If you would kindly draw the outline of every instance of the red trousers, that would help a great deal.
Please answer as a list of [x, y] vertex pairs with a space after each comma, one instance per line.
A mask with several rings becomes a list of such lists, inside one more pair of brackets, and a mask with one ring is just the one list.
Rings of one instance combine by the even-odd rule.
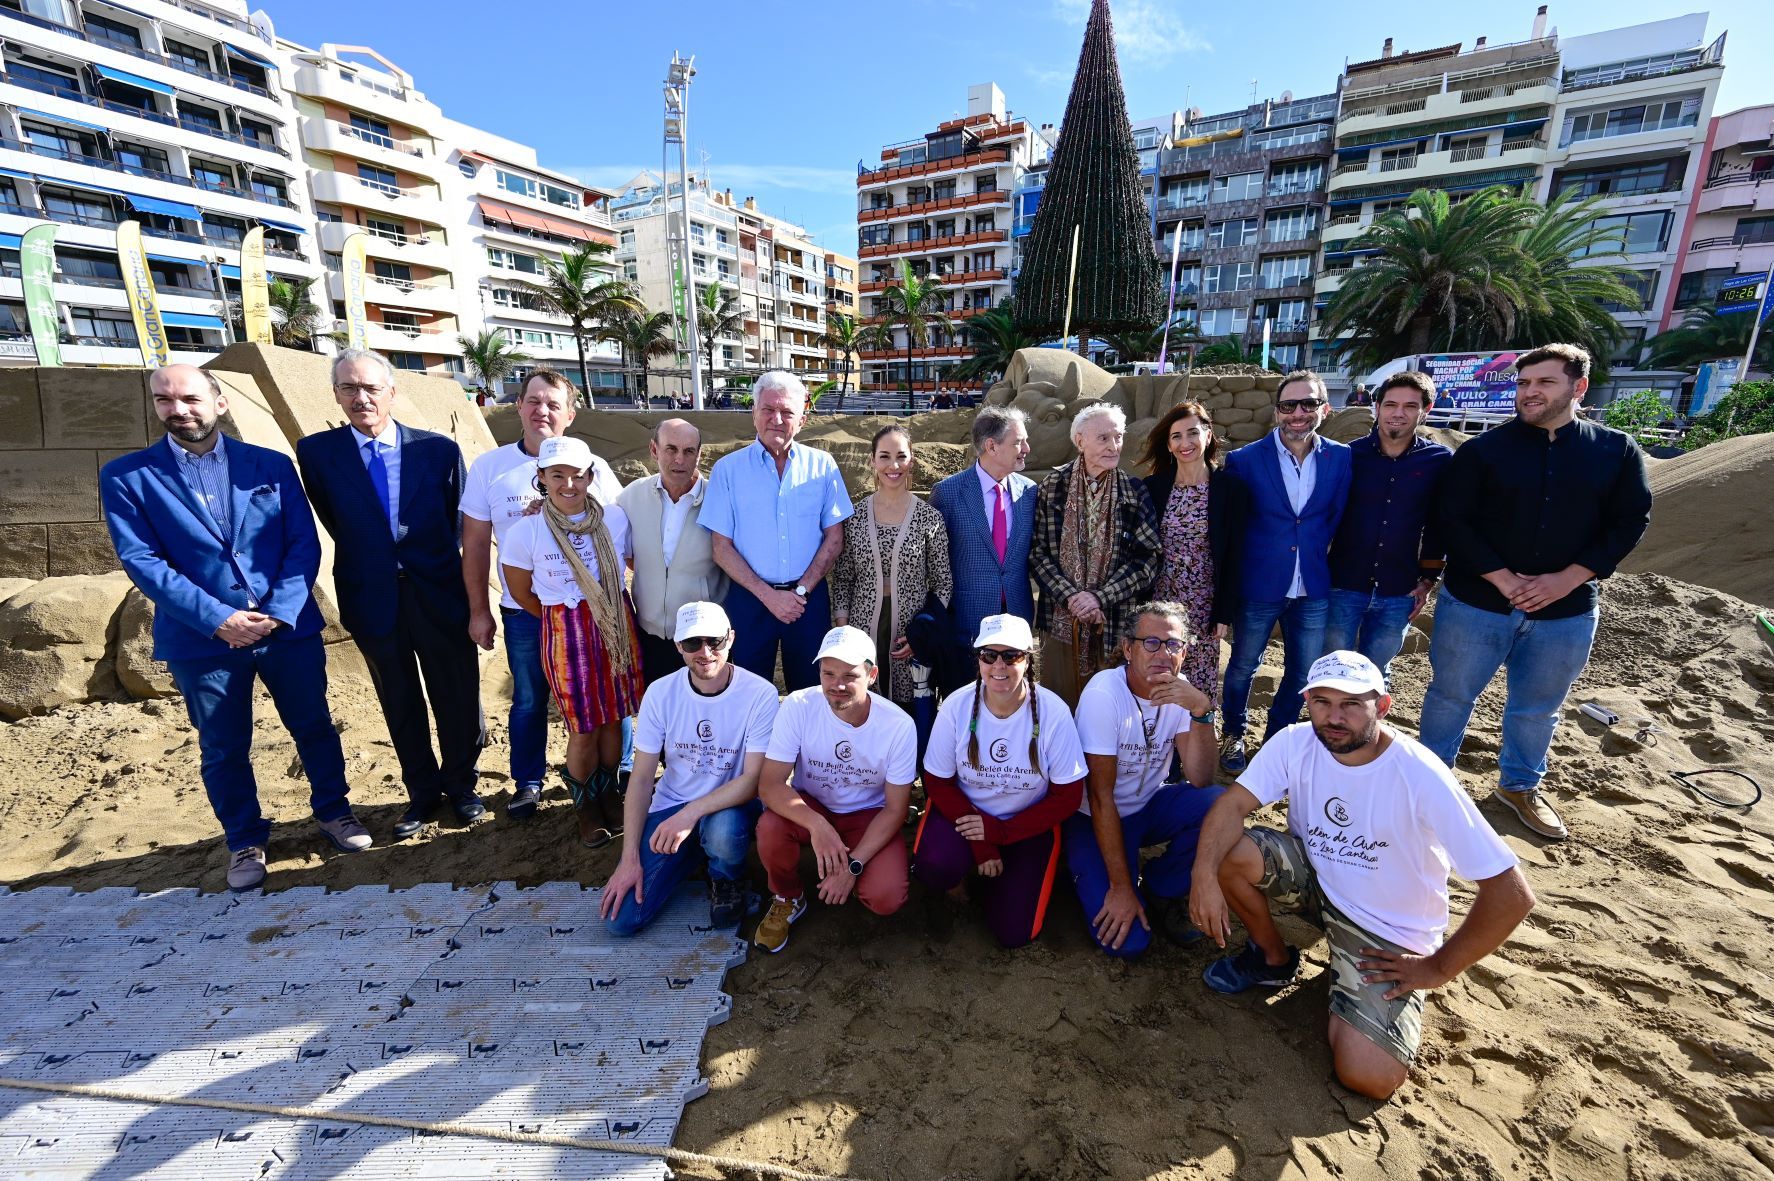
[[[798, 898], [805, 892], [799, 869], [803, 847], [812, 844], [808, 830], [766, 808], [757, 825], [757, 852], [767, 874], [769, 887], [776, 896], [787, 899]], [[902, 907], [909, 895], [909, 863], [904, 840], [898, 834], [868, 860], [853, 892], [867, 909], [878, 915], [890, 915]], [[833, 813], [812, 798], [803, 795], [804, 803], [831, 823], [847, 847], [854, 848], [882, 809], [874, 808], [848, 813]]]

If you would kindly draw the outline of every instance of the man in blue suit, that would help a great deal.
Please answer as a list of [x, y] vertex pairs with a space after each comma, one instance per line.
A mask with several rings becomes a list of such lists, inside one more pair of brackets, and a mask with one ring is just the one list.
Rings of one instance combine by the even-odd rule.
[[311, 594], [321, 557], [314, 522], [293, 464], [276, 452], [225, 438], [216, 428], [228, 402], [214, 376], [191, 365], [171, 365], [149, 377], [154, 409], [166, 432], [166, 440], [109, 462], [100, 473], [100, 491], [107, 524], [122, 567], [155, 606], [152, 635], [154, 658], [166, 662], [199, 735], [202, 781], [231, 853], [226, 882], [234, 890], [250, 890], [264, 882], [270, 822], [260, 810], [251, 760], [253, 678], [262, 680], [297, 747], [322, 835], [344, 852], [369, 849], [372, 839], [350, 810], [341, 744], [327, 705], [321, 614]]
[[[336, 542], [334, 577], [342, 622], [366, 658], [411, 801], [393, 829], [397, 839], [415, 834], [446, 798], [464, 824], [486, 813], [476, 793], [476, 761], [485, 741], [476, 650], [468, 632], [469, 606], [462, 571], [459, 505], [466, 475], [460, 448], [446, 436], [401, 425], [391, 418], [396, 393], [393, 369], [385, 358], [369, 350], [349, 349], [337, 355], [332, 368], [334, 394], [349, 424], [300, 439], [295, 452], [316, 514]], [[424, 703], [430, 700], [442, 760], [434, 751]]]
[[1270, 435], [1231, 452], [1225, 469], [1247, 486], [1250, 502], [1241, 560], [1242, 603], [1233, 625], [1232, 647], [1224, 682], [1224, 713], [1221, 764], [1229, 773], [1238, 774], [1247, 764], [1244, 736], [1251, 683], [1273, 628], [1280, 622], [1285, 650], [1284, 674], [1271, 702], [1265, 738], [1298, 721], [1309, 667], [1323, 654], [1330, 585], [1328, 551], [1344, 511], [1351, 477], [1351, 452], [1346, 445], [1321, 438], [1316, 430], [1328, 412], [1329, 398], [1321, 378], [1314, 372], [1299, 369], [1284, 376], [1275, 396], [1276, 428]]
[[[1035, 527], [1036, 483], [1021, 474], [1029, 449], [1026, 415], [1015, 407], [985, 406], [978, 411], [971, 430], [977, 464], [934, 485], [929, 499], [944, 518], [955, 585], [951, 640], [962, 650], [970, 651], [982, 620], [988, 616], [1007, 613], [1031, 622], [1035, 616], [1028, 561]], [[946, 693], [974, 677], [975, 669], [970, 658], [962, 670], [938, 679]]]

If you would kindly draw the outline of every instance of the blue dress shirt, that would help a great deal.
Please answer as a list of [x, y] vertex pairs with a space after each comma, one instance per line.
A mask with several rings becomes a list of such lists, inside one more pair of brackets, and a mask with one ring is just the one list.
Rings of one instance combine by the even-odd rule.
[[776, 462], [760, 442], [755, 442], [717, 461], [712, 467], [699, 519], [700, 526], [728, 538], [755, 574], [769, 584], [783, 584], [803, 576], [823, 540], [823, 529], [847, 520], [854, 510], [837, 465], [827, 452], [791, 442], [785, 466], [779, 476]]
[[169, 435], [167, 441], [182, 477], [199, 503], [205, 506], [224, 540], [231, 536], [229, 513], [229, 472], [225, 436], [217, 432], [215, 445], [207, 454], [199, 455], [188, 451]]

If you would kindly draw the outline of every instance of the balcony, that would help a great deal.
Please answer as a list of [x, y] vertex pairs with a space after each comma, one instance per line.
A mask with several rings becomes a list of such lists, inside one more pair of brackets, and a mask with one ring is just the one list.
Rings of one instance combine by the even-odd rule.
[[1774, 211], [1774, 172], [1765, 172], [1758, 178], [1745, 175], [1721, 178], [1706, 184], [1697, 198], [1697, 213], [1701, 214], [1723, 211], [1741, 213]]
[[[242, 189], [228, 184], [125, 163], [114, 159], [87, 155], [60, 148], [15, 140], [0, 134], [0, 151], [15, 151], [37, 160], [51, 159], [211, 193], [249, 202], [274, 205], [293, 210], [298, 208], [293, 201], [274, 193]], [[29, 169], [29, 162], [19, 162]], [[80, 184], [77, 179], [67, 183]]]
[[1009, 231], [994, 229], [950, 236], [863, 246], [859, 251], [860, 258], [943, 251], [985, 243], [995, 243], [1007, 241]]
[[314, 118], [302, 119], [301, 140], [306, 148], [331, 155], [363, 160], [389, 168], [421, 173], [435, 179], [448, 164], [413, 143], [336, 121]]
[[[428, 311], [455, 313], [458, 309], [458, 290], [452, 286], [447, 276], [417, 280], [388, 278], [366, 272], [365, 297], [367, 302]], [[344, 277], [330, 272], [327, 283], [330, 297], [334, 300], [345, 300]]]
[[322, 252], [336, 254], [342, 250], [345, 239], [353, 233], [361, 232], [366, 236], [366, 256], [439, 270], [447, 270], [453, 260], [443, 233], [428, 235], [410, 235], [378, 230], [341, 222], [324, 222], [319, 225], [318, 234]]
[[[1510, 79], [1505, 75], [1451, 82], [1449, 91], [1413, 97], [1401, 95], [1387, 102], [1384, 95], [1364, 96], [1357, 91], [1346, 95], [1336, 130], [1340, 138], [1407, 124], [1427, 124], [1447, 120], [1461, 120], [1484, 114], [1505, 115], [1509, 112], [1554, 105], [1560, 90], [1555, 79], [1546, 76]], [[1440, 86], [1439, 78], [1419, 85]], [[1520, 63], [1508, 68], [1520, 74]]]
[[292, 92], [303, 96], [328, 101], [431, 134], [438, 132], [444, 118], [435, 104], [414, 97], [411, 93], [359, 76], [351, 76], [314, 64], [304, 64], [298, 56]]
[[99, 28], [77, 29], [30, 13], [7, 9], [5, 15], [43, 29], [151, 63], [277, 103], [278, 98], [265, 88], [231, 75], [224, 75], [180, 58], [163, 55], [136, 45]]
[[939, 198], [917, 202], [866, 208], [859, 210], [858, 222], [870, 222], [917, 216], [947, 210], [962, 209], [985, 205], [1009, 204], [1011, 194], [1005, 190], [992, 190], [985, 192]]
[[436, 189], [430, 186], [407, 189], [364, 180], [346, 173], [332, 171], [314, 172], [311, 178], [312, 195], [317, 202], [328, 202], [393, 214], [402, 217], [417, 217], [436, 224], [440, 201]]
[[1687, 271], [1730, 267], [1759, 271], [1774, 261], [1774, 239], [1746, 239], [1733, 235], [1719, 235], [1695, 240], [1689, 245], [1689, 256], [1682, 268]]
[[1011, 159], [1011, 150], [1003, 148], [981, 150], [912, 165], [896, 166], [885, 165], [881, 168], [861, 173], [857, 176], [857, 187], [866, 188], [899, 180], [940, 174], [946, 172], [1009, 163]]
[[1421, 153], [1374, 162], [1359, 160], [1341, 166], [1333, 173], [1330, 185], [1332, 192], [1358, 185], [1375, 183], [1381, 179], [1420, 180], [1449, 178], [1489, 170], [1499, 158], [1512, 166], [1537, 167], [1545, 163], [1547, 147], [1544, 142], [1536, 138], [1524, 138], [1476, 148]]
[[[934, 275], [947, 287], [957, 287], [973, 283], [996, 282], [1004, 280], [1007, 276], [1007, 271], [1001, 268], [987, 270], [941, 273]], [[864, 281], [858, 285], [858, 291], [865, 294], [882, 291], [888, 287], [897, 285], [898, 279], [877, 279]]]
[[[144, 108], [84, 93], [75, 88], [55, 84], [0, 69], [0, 82], [16, 86], [29, 91], [161, 125], [180, 129], [288, 158], [289, 153], [274, 143], [252, 135], [233, 133], [189, 115], [168, 114], [153, 108]], [[45, 112], [55, 118], [55, 111]]]
[[389, 352], [415, 352], [453, 356], [460, 356], [462, 352], [458, 331], [387, 324], [372, 319], [367, 326], [366, 339], [369, 347], [385, 354]]

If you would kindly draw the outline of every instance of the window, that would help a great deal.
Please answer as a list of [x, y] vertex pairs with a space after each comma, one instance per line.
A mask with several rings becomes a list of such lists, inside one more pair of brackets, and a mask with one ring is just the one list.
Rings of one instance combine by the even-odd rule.
[[940, 238], [954, 236], [956, 229], [956, 221], [952, 217], [935, 221], [932, 236]]
[[1450, 136], [1446, 142], [1446, 147], [1450, 154], [1450, 161], [1455, 163], [1483, 158], [1487, 155], [1489, 144], [1489, 134]]
[[1323, 180], [1323, 164], [1316, 161], [1305, 161], [1279, 165], [1272, 169], [1267, 189], [1269, 195], [1276, 196], [1307, 193], [1321, 187]]
[[543, 269], [541, 261], [538, 257], [496, 247], [487, 247], [489, 263], [494, 266], [534, 274], [541, 274]]
[[269, 177], [259, 174], [253, 174], [251, 178], [252, 192], [262, 199], [278, 204], [286, 205], [290, 204], [285, 183], [281, 178]]
[[1379, 154], [1379, 172], [1389, 172], [1414, 168], [1417, 163], [1420, 145], [1415, 143], [1398, 147], [1382, 149]]
[[1573, 257], [1601, 256], [1622, 252], [1629, 254], [1663, 251], [1666, 247], [1672, 212], [1658, 211], [1602, 217], [1596, 220], [1595, 227], [1612, 235], [1612, 240], [1577, 251]]
[[922, 241], [930, 236], [928, 226], [923, 223], [908, 223], [905, 227], [907, 242], [915, 242]]
[[364, 220], [364, 228], [366, 232], [385, 239], [399, 243], [405, 241], [404, 224], [367, 216]]
[[1559, 146], [1581, 141], [1658, 130], [1696, 125], [1701, 101], [1699, 95], [1571, 115], [1567, 118]]
[[387, 148], [395, 147], [389, 123], [354, 112], [350, 116], [350, 125], [357, 134], [360, 139]]
[[93, 39], [107, 44], [122, 46], [139, 50], [143, 47], [139, 31], [128, 25], [97, 14], [86, 13], [84, 22], [86, 29]]
[[[1573, 194], [1578, 197], [1611, 196], [1669, 191], [1679, 180], [1679, 168], [1686, 163], [1686, 156], [1672, 160], [1637, 163], [1568, 173], [1559, 178], [1557, 190], [1560, 195]], [[1678, 169], [1672, 180], [1672, 165]]]
[[478, 164], [468, 158], [463, 158], [458, 161], [457, 166], [460, 173], [466, 178], [472, 179], [478, 171]]
[[1159, 209], [1180, 209], [1205, 204], [1209, 199], [1212, 185], [1206, 177], [1189, 180], [1166, 183], [1159, 193]]
[[82, 193], [45, 191], [40, 187], [39, 192], [43, 207], [55, 220], [70, 221], [89, 221], [107, 225], [113, 222], [113, 211], [108, 201]]
[[235, 179], [231, 166], [192, 157], [190, 163], [191, 177], [197, 187], [215, 190], [231, 190], [235, 188]]
[[1606, 302], [1602, 306], [1607, 310], [1615, 313], [1631, 310], [1647, 310], [1651, 308], [1657, 287], [1659, 273], [1655, 270], [1640, 270], [1625, 273], [1620, 276], [1625, 285], [1634, 290], [1638, 297], [1638, 303], [1636, 307], [1621, 303]]
[[23, 124], [24, 135], [33, 147], [53, 157], [64, 159], [75, 159], [96, 155], [96, 141], [93, 136], [74, 131], [37, 124]]
[[1297, 241], [1310, 238], [1316, 227], [1316, 213], [1310, 209], [1295, 209], [1271, 213], [1265, 225], [1265, 240], [1271, 242]]
[[975, 272], [986, 271], [996, 269], [995, 252], [977, 252], [972, 255], [970, 269]]
[[[202, 223], [202, 234], [208, 240], [237, 245], [244, 239], [245, 227], [244, 223], [238, 219], [218, 217], [212, 214], [206, 214]], [[267, 234], [267, 247], [276, 243], [276, 239]]]
[[113, 149], [115, 158], [125, 171], [138, 175], [154, 174], [169, 175], [168, 157], [165, 152], [157, 148], [113, 139]]
[[137, 339], [132, 319], [128, 312], [96, 309], [72, 308], [69, 314], [75, 336], [97, 340], [108, 345], [135, 347]]
[[957, 182], [954, 178], [935, 182], [932, 187], [932, 195], [934, 200], [941, 200], [956, 197]]
[[1260, 197], [1263, 191], [1264, 177], [1260, 171], [1213, 178], [1211, 183], [1210, 200], [1214, 202], [1238, 201]]
[[991, 214], [976, 216], [972, 219], [972, 232], [989, 232], [995, 230], [995, 216]]
[[1636, 365], [1643, 348], [1647, 330], [1645, 325], [1626, 326], [1623, 338], [1611, 356], [1611, 361], [1618, 365]]
[[239, 132], [242, 138], [268, 150], [275, 150], [275, 129], [270, 125], [238, 117]]
[[1250, 244], [1256, 241], [1259, 229], [1259, 221], [1255, 218], [1243, 218], [1212, 223], [1208, 233], [1208, 243], [1212, 248], [1235, 247]]
[[164, 52], [174, 65], [193, 71], [208, 73], [213, 73], [213, 61], [206, 50], [168, 38], [163, 37]]
[[1774, 242], [1774, 215], [1740, 218], [1735, 228], [1732, 240], [1734, 245], [1739, 245]]
[[1199, 327], [1203, 336], [1212, 337], [1225, 336], [1244, 332], [1247, 324], [1248, 309], [1243, 308], [1222, 308], [1200, 312]]
[[224, 127], [220, 113], [185, 102], [180, 105], [179, 116], [180, 122], [187, 127], [200, 129], [215, 133], [224, 133]]
[[1265, 257], [1261, 264], [1262, 284], [1263, 288], [1276, 288], [1296, 285], [1308, 281], [1311, 268], [1311, 256], [1306, 254]]
[[92, 257], [59, 251], [57, 260], [63, 278], [70, 282], [94, 279], [121, 280], [120, 263], [113, 257]]
[[1203, 268], [1203, 292], [1209, 294], [1252, 289], [1255, 285], [1256, 267], [1253, 262], [1208, 265]]
[[385, 309], [381, 312], [380, 321], [385, 327], [409, 336], [417, 336], [421, 330], [419, 319], [416, 314]]
[[1178, 295], [1193, 295], [1200, 292], [1202, 279], [1202, 266], [1197, 263], [1189, 263], [1178, 267], [1176, 282], [1176, 290]]
[[15, 57], [7, 63], [8, 81], [36, 91], [73, 97], [81, 93], [76, 77], [62, 68], [47, 62]]
[[391, 170], [360, 162], [357, 166], [357, 176], [362, 183], [393, 195], [398, 195], [400, 191], [397, 174]]
[[[1179, 249], [1184, 252], [1198, 251], [1203, 248], [1206, 238], [1206, 231], [1203, 223], [1195, 222], [1182, 226]], [[1176, 240], [1176, 231], [1172, 230], [1169, 235], [1160, 235], [1166, 239], [1160, 247], [1160, 257], [1166, 256], [1172, 241]]]
[[974, 181], [974, 193], [992, 193], [998, 191], [996, 174], [984, 174], [976, 177]]
[[379, 259], [372, 259], [371, 264], [373, 274], [378, 278], [394, 280], [401, 283], [410, 285], [413, 281], [411, 268], [408, 264]]
[[393, 368], [405, 371], [423, 372], [427, 369], [423, 356], [417, 353], [397, 351], [390, 351], [386, 355], [388, 361]]
[[553, 205], [576, 210], [581, 207], [581, 195], [569, 190], [501, 169], [496, 171], [496, 184], [501, 190], [543, 201]]
[[889, 225], [867, 226], [861, 228], [859, 232], [859, 241], [862, 246], [889, 244], [893, 242], [893, 227]]

